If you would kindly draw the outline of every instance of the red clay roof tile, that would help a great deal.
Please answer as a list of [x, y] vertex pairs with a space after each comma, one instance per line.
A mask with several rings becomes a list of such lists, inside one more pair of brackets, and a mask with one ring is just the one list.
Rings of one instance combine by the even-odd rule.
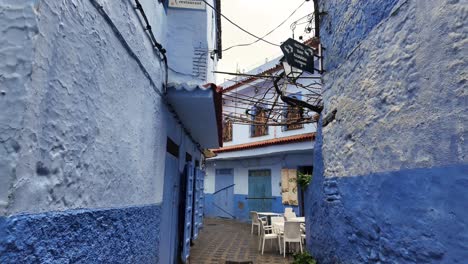
[[211, 150], [216, 153], [228, 152], [242, 150], [250, 149], [269, 146], [274, 145], [278, 145], [298, 142], [311, 141], [315, 140], [316, 133], [309, 133], [305, 134], [297, 135], [285, 137], [266, 140], [256, 142], [234, 145], [216, 149]]

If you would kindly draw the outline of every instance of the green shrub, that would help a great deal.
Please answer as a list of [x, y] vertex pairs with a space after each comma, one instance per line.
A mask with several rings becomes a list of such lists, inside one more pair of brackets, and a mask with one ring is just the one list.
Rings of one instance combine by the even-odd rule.
[[297, 184], [303, 188], [304, 188], [309, 185], [312, 179], [312, 175], [308, 174], [304, 174], [300, 172], [298, 172], [297, 179]]
[[307, 252], [303, 252], [305, 253], [298, 253], [294, 255], [294, 261], [291, 263], [296, 264], [317, 264], [316, 260]]

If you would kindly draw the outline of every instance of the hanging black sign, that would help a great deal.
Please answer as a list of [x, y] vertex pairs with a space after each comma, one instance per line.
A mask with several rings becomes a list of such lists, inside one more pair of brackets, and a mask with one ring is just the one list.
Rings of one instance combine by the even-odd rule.
[[293, 39], [290, 38], [284, 42], [280, 47], [283, 53], [288, 64], [294, 67], [313, 74], [314, 72], [314, 49], [308, 46]]

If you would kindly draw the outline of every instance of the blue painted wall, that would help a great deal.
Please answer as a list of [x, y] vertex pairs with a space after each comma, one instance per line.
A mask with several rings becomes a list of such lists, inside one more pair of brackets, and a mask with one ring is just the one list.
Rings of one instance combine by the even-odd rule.
[[468, 186], [468, 165], [459, 165], [413, 169], [344, 177], [324, 177], [324, 168], [322, 150], [322, 137], [318, 137], [316, 144], [314, 175], [312, 186], [306, 193], [307, 206], [305, 210], [308, 240], [307, 247], [317, 259], [326, 263], [372, 263], [376, 262], [387, 263], [464, 263], [468, 258], [466, 247], [468, 240], [466, 202], [468, 198], [467, 190]]
[[6, 264], [23, 263], [158, 263], [158, 253], [156, 249], [160, 243], [159, 233], [161, 210], [159, 205], [110, 209], [82, 210], [72, 210], [60, 212], [52, 212], [37, 214], [29, 214], [6, 217], [0, 217], [0, 263]]
[[[30, 0], [18, 1], [0, 0], [0, 117], [0, 263], [158, 263], [161, 212], [160, 205], [171, 203], [163, 193], [163, 185], [170, 179], [179, 179], [179, 173], [164, 176], [167, 135], [176, 137], [175, 142], [179, 145], [183, 161], [187, 152], [200, 161], [201, 154], [169, 111], [162, 95], [166, 72], [162, 59], [156, 54], [133, 1], [91, 0], [61, 1], [46, 0], [42, 1]], [[177, 68], [192, 64], [193, 48], [202, 46], [213, 51], [213, 38], [207, 35], [208, 23], [213, 20], [212, 11], [199, 13], [195, 18], [189, 16], [190, 11], [183, 11], [187, 16], [176, 21], [168, 18], [168, 11], [159, 1], [141, 0], [157, 40], [168, 49], [170, 66]], [[170, 74], [170, 83], [189, 82], [203, 83], [207, 81], [187, 75]], [[192, 38], [186, 36], [179, 42], [174, 33], [178, 23], [184, 25], [183, 29], [192, 33]], [[192, 57], [169, 56], [182, 49], [192, 51]], [[171, 218], [173, 227], [178, 228], [176, 214]], [[210, 60], [207, 71], [211, 72], [216, 63]], [[184, 162], [174, 165], [184, 167]], [[176, 245], [169, 249], [176, 252]]]
[[[234, 213], [236, 221], [246, 222], [250, 222], [250, 217], [249, 213], [251, 210], [248, 204], [248, 199], [245, 199], [249, 196], [247, 195], [234, 194]], [[217, 215], [214, 205], [213, 207], [213, 202], [216, 195], [210, 194], [205, 194], [205, 217], [217, 217]], [[284, 213], [285, 207], [291, 207], [295, 211], [297, 215], [300, 215], [299, 207], [295, 206], [286, 206], [282, 204], [282, 197], [278, 196], [274, 196], [275, 200], [272, 203], [272, 212]]]
[[320, 10], [329, 13], [321, 17], [320, 37], [322, 42], [327, 44], [325, 54], [327, 61], [327, 70], [330, 71], [334, 69], [341, 63], [345, 61], [346, 57], [372, 30], [376, 26], [384, 19], [389, 16], [393, 8], [400, 0], [384, 0], [364, 1], [342, 0], [327, 0], [325, 1], [320, 1]]
[[321, 1], [321, 9], [327, 12], [321, 23], [322, 44], [328, 49], [325, 59], [324, 116], [337, 108], [336, 119], [325, 128], [319, 128], [314, 155], [314, 179], [306, 194], [307, 248], [321, 263], [466, 263], [468, 259], [468, 213], [466, 209], [468, 198], [468, 166], [466, 143], [468, 117], [466, 113], [466, 77], [463, 72], [468, 66], [463, 58], [467, 51], [464, 42], [467, 37], [466, 7], [460, 1], [345, 1]]

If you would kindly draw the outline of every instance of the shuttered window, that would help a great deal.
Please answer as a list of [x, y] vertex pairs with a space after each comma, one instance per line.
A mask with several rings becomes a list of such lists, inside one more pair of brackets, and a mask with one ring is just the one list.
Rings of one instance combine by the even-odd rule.
[[263, 136], [268, 134], [268, 125], [266, 125], [267, 121], [267, 111], [263, 108], [258, 107], [255, 112], [255, 114], [253, 119], [254, 123], [251, 131], [251, 135], [252, 137], [256, 137]]
[[303, 128], [303, 124], [301, 123], [303, 115], [303, 110], [298, 106], [289, 106], [287, 107], [286, 120], [286, 130], [294, 130]]
[[228, 119], [227, 118], [223, 124], [223, 142], [228, 142], [232, 141], [233, 135], [233, 125], [232, 120]]

